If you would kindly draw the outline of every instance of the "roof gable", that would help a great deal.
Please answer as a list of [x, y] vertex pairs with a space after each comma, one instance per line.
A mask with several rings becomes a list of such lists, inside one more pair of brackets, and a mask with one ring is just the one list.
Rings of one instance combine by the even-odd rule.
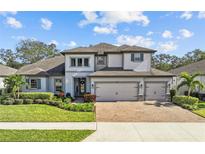
[[137, 46], [132, 46], [126, 45], [116, 46], [111, 44], [105, 43], [100, 43], [95, 45], [91, 45], [88, 47], [80, 47], [67, 50], [66, 50], [61, 53], [66, 54], [71, 54], [88, 53], [101, 53], [99, 54], [106, 53], [115, 53], [132, 52], [144, 52], [153, 53], [157, 51], [155, 50], [146, 48]]

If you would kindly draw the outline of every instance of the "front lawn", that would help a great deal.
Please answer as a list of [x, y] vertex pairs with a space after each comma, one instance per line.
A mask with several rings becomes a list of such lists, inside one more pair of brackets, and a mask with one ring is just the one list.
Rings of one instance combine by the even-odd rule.
[[64, 110], [59, 108], [47, 105], [39, 104], [31, 104], [29, 105], [0, 105], [0, 121], [3, 122], [90, 122], [95, 121], [95, 119], [94, 112], [76, 112]]
[[94, 132], [95, 131], [89, 130], [0, 130], [0, 142], [77, 142], [81, 141]]
[[194, 113], [201, 116], [205, 118], [205, 102], [200, 102], [198, 105], [199, 110], [198, 108], [198, 110], [194, 110], [193, 113]]

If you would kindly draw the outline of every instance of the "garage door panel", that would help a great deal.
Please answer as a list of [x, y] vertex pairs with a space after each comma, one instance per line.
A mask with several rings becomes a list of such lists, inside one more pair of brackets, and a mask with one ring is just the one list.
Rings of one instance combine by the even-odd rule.
[[145, 99], [148, 100], [165, 100], [166, 96], [166, 83], [162, 82], [149, 82], [151, 83], [146, 83], [146, 94]]
[[97, 101], [110, 101], [127, 100], [137, 100], [138, 89], [138, 85], [135, 81], [134, 83], [97, 83], [96, 86], [96, 91]]

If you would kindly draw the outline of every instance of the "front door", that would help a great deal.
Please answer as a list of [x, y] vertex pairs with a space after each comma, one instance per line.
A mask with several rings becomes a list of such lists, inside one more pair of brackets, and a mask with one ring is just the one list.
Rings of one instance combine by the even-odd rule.
[[76, 97], [83, 96], [86, 92], [86, 78], [75, 78], [75, 95]]

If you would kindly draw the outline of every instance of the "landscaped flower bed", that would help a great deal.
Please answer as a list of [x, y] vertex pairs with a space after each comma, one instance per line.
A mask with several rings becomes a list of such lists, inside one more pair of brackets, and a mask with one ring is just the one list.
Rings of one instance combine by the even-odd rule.
[[174, 103], [186, 109], [193, 110], [199, 109], [198, 108], [199, 99], [194, 97], [188, 96], [174, 96], [173, 99], [173, 103]]
[[20, 93], [19, 97], [20, 97], [19, 99], [15, 99], [13, 98], [9, 95], [8, 94], [0, 97], [0, 104], [3, 105], [12, 105], [31, 104], [45, 104], [58, 107], [59, 108], [71, 111], [91, 112], [95, 111], [94, 110], [94, 104], [92, 103], [71, 103], [72, 98], [62, 98], [54, 96], [53, 97], [53, 93], [45, 92], [23, 92], [25, 93]]

